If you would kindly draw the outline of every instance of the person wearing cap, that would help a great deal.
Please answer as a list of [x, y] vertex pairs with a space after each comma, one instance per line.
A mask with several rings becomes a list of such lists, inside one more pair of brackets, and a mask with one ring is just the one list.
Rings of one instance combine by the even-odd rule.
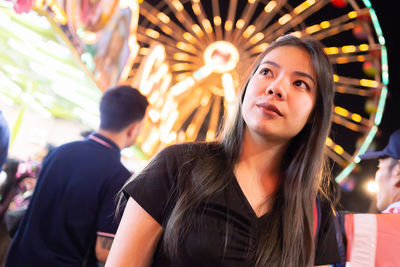
[[400, 128], [390, 135], [388, 146], [386, 146], [382, 151], [368, 152], [360, 156], [361, 159], [379, 159], [378, 169], [375, 176], [376, 183], [378, 184], [377, 205], [378, 210], [384, 213], [400, 213]]

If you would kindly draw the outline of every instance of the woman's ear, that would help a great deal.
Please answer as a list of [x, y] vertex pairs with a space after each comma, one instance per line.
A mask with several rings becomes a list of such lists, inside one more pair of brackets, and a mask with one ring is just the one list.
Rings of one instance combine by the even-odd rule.
[[395, 167], [394, 165], [393, 174], [394, 179], [395, 177], [394, 185], [395, 187], [400, 188], [400, 160], [397, 160], [397, 163]]

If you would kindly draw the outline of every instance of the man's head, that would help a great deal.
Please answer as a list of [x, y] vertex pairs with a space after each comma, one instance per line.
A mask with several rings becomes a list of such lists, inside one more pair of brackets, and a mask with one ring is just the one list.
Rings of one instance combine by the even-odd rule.
[[383, 210], [387, 208], [391, 203], [395, 202], [400, 201], [400, 129], [393, 133], [390, 137], [389, 142], [383, 150], [374, 152], [369, 152], [365, 154], [360, 156], [361, 159], [371, 159], [375, 158], [379, 159], [379, 163], [375, 178], [379, 188], [378, 191], [377, 202], [377, 206], [378, 210]]
[[126, 146], [132, 145], [136, 138], [139, 132], [142, 119], [144, 118], [148, 104], [148, 102], [145, 96], [141, 95], [139, 91], [129, 86], [124, 85], [108, 89], [102, 96], [100, 104], [100, 129], [109, 132], [116, 133], [127, 132], [127, 142]]

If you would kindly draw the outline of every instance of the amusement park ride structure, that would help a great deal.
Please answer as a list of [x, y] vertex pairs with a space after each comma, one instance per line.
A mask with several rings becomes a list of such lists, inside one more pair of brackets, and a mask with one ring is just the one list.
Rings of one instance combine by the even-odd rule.
[[336, 92], [332, 131], [325, 144], [333, 166], [337, 183], [341, 183], [356, 166], [360, 160], [358, 155], [365, 152], [377, 132], [382, 116], [387, 95], [388, 69], [385, 41], [374, 10], [369, 0], [309, 0], [303, 1], [270, 0], [227, 1], [217, 0], [143, 0], [138, 2], [131, 0], [101, 0], [95, 1], [83, 0], [35, 1], [34, 10], [48, 18], [92, 78], [101, 90], [117, 84], [131, 84], [148, 97], [150, 104], [148, 116], [138, 141], [143, 152], [149, 157], [168, 144], [186, 141], [205, 140], [210, 141], [215, 139], [224, 116], [229, 116], [231, 105], [244, 75], [254, 60], [270, 43], [281, 35], [289, 33], [298, 36], [310, 36], [321, 41], [335, 69], [334, 79]]

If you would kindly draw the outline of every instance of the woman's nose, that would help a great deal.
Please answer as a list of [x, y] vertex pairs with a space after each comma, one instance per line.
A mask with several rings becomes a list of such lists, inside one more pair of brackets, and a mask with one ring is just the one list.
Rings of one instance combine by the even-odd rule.
[[275, 97], [280, 100], [283, 100], [286, 96], [284, 90], [280, 89], [282, 88], [270, 86], [265, 90], [265, 94], [270, 97]]

